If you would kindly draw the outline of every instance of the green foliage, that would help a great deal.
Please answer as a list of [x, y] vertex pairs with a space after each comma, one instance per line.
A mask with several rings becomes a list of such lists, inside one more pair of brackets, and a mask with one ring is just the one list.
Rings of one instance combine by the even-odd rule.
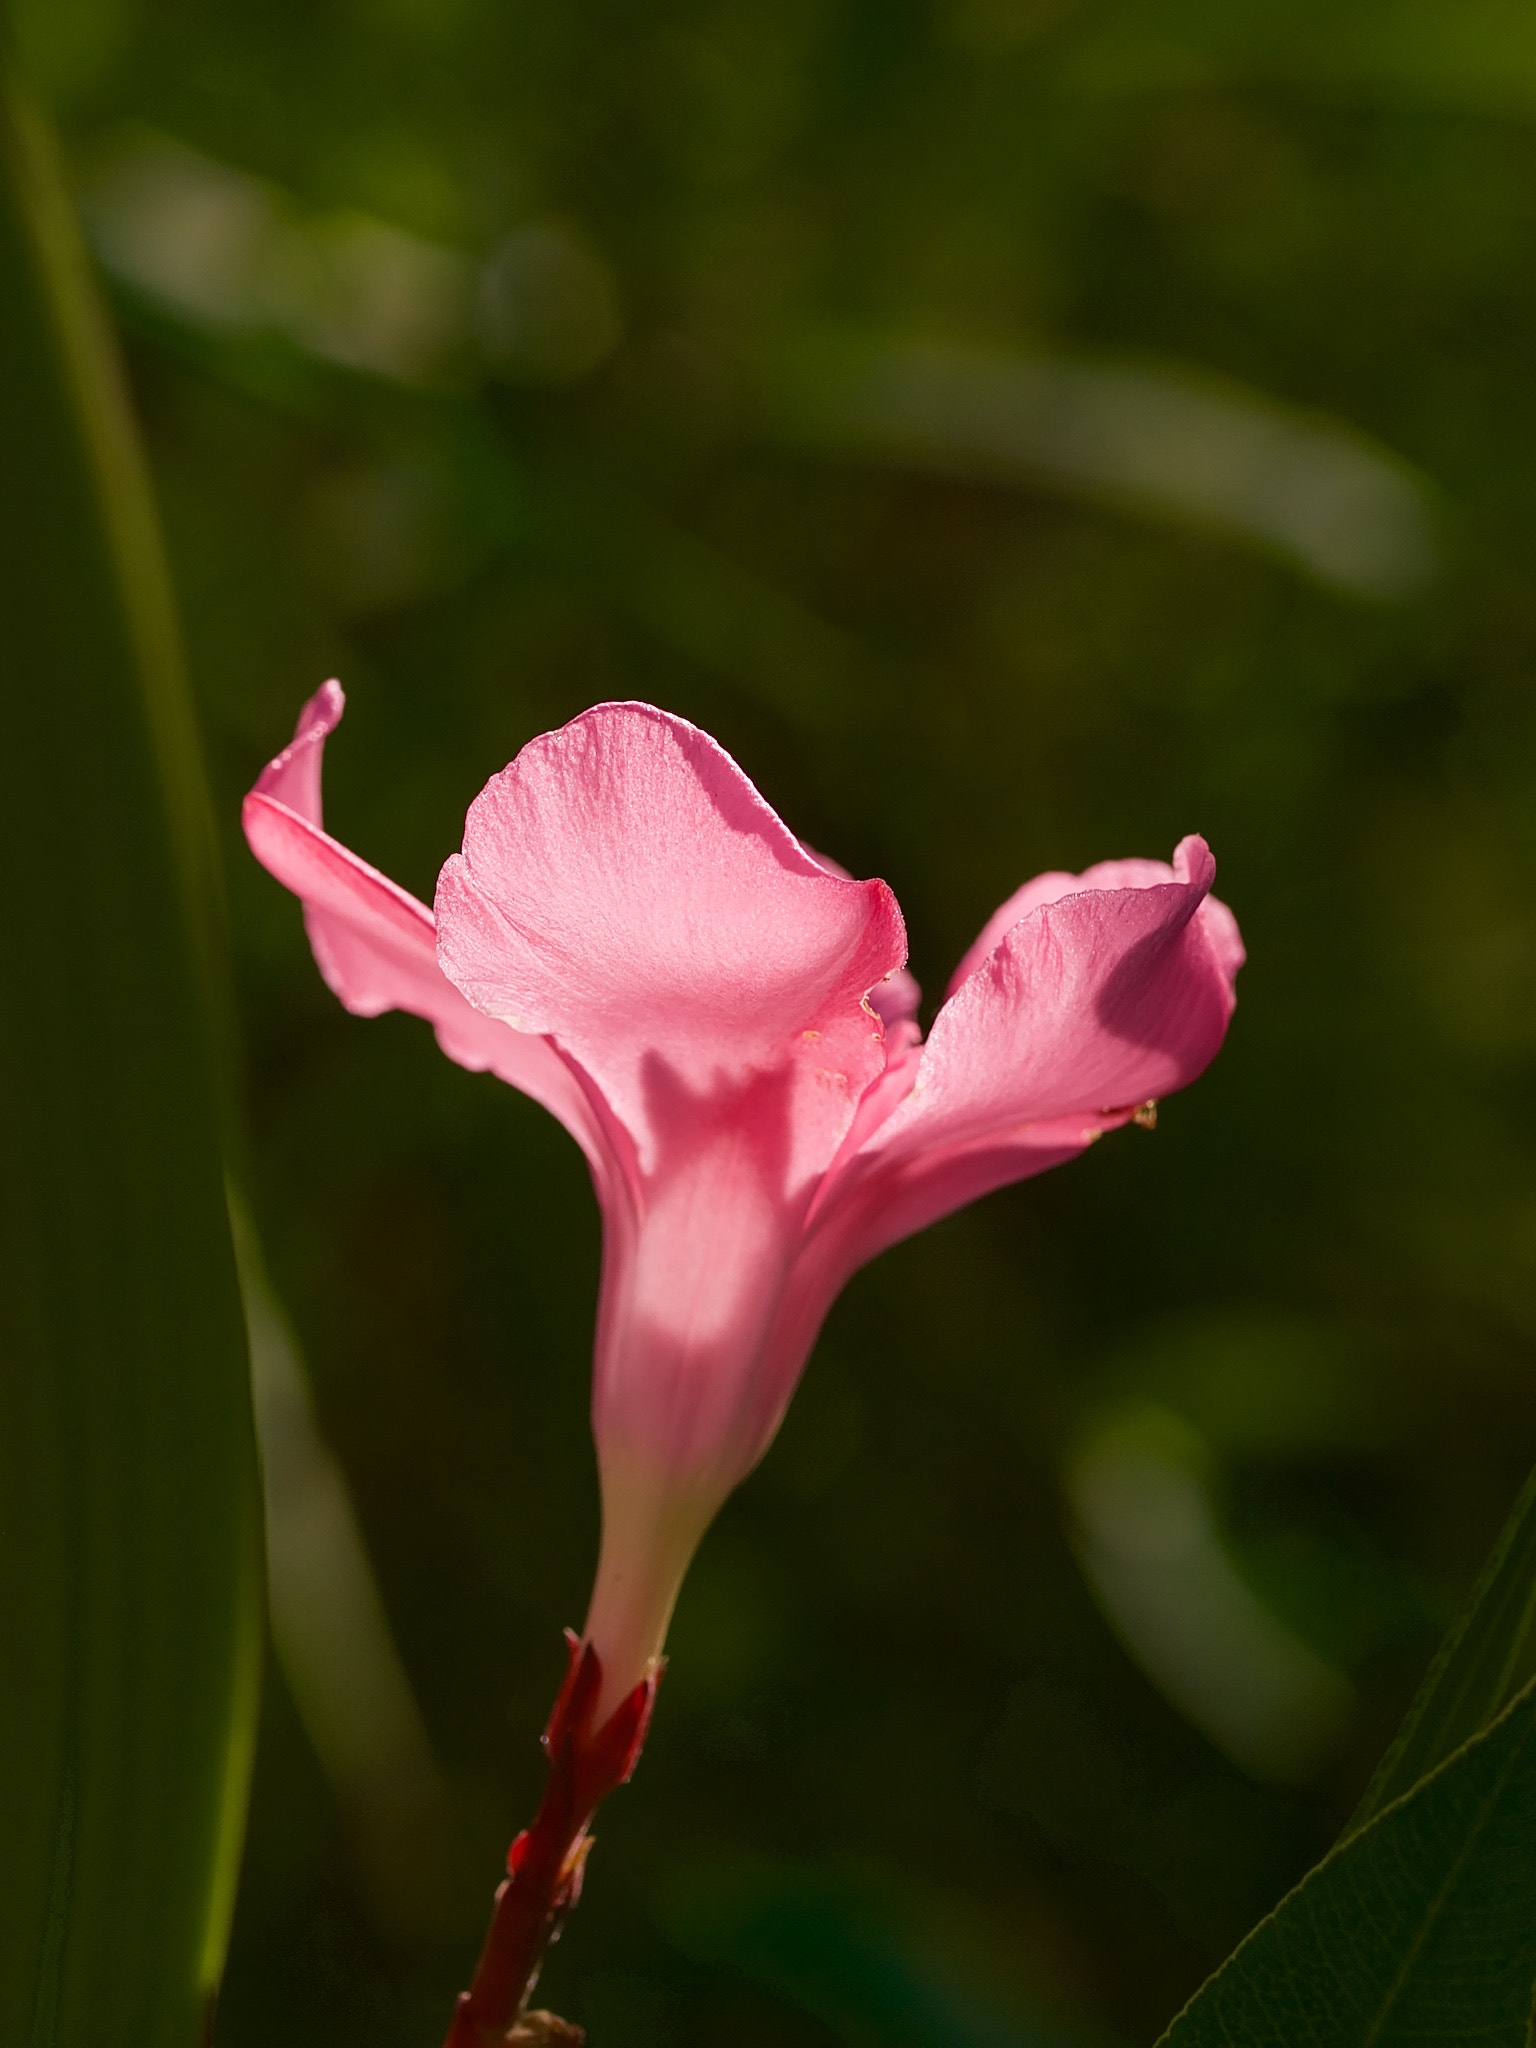
[[1164, 2048], [1490, 2048], [1526, 2048], [1536, 1982], [1536, 1867], [1529, 1852], [1536, 1829], [1536, 1691], [1526, 1691], [1495, 1725], [1474, 1738], [1407, 1795], [1386, 1807], [1314, 1869], [1203, 1988], [1163, 2038]]
[[1362, 1828], [1483, 1729], [1536, 1677], [1536, 1476], [1531, 1475], [1462, 1616], [1446, 1638], [1397, 1737], [1371, 1781], [1349, 1824], [1348, 1834]]
[[8, 72], [0, 80], [0, 639], [8, 699], [0, 771], [0, 862], [5, 876], [7, 968], [0, 984], [0, 1343], [6, 1388], [0, 1446], [0, 1813], [0, 2039], [19, 2048], [192, 2048], [205, 2027], [222, 1964], [245, 1808], [260, 1606], [259, 1522], [244, 1333], [223, 1192], [206, 802], [141, 462], [50, 139]]
[[1321, 2048], [1391, 2048], [1392, 2043], [1502, 2043], [1525, 2048], [1536, 1982], [1536, 1879], [1527, 1849], [1536, 1814], [1536, 1687], [1532, 1683], [1532, 1611], [1536, 1598], [1536, 1481], [1535, 1474], [1522, 1492], [1464, 1612], [1445, 1639], [1405, 1720], [1336, 1847], [1246, 1940], [1200, 1992], [1164, 2038], [1169, 2048], [1298, 2044]]

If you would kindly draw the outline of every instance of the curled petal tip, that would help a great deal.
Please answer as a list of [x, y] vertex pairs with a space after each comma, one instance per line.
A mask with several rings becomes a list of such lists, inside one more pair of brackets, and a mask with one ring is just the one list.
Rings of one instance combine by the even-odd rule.
[[295, 739], [305, 737], [313, 729], [320, 728], [325, 736], [336, 728], [345, 710], [346, 696], [339, 679], [327, 679], [302, 708], [296, 726]]
[[345, 694], [339, 682], [331, 678], [302, 705], [290, 744], [262, 769], [252, 793], [272, 796], [316, 826], [321, 820], [319, 756], [324, 740], [338, 727], [345, 709]]
[[1175, 879], [1208, 890], [1215, 884], [1216, 864], [1208, 844], [1200, 834], [1189, 834], [1181, 840], [1175, 850], [1172, 864]]

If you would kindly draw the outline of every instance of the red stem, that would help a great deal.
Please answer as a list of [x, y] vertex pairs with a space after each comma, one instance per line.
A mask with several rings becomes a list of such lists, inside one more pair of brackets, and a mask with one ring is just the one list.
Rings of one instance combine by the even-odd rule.
[[592, 1726], [603, 1675], [596, 1651], [568, 1630], [569, 1666], [543, 1739], [550, 1766], [544, 1793], [532, 1824], [512, 1843], [507, 1862], [508, 1875], [497, 1890], [490, 1926], [470, 1988], [459, 1997], [443, 2048], [502, 2048], [525, 2010], [545, 1953], [580, 1894], [583, 1869], [591, 1839], [585, 1830], [600, 1799], [631, 1776], [643, 1745], [660, 1673], [659, 1664], [620, 1704], [600, 1727]]

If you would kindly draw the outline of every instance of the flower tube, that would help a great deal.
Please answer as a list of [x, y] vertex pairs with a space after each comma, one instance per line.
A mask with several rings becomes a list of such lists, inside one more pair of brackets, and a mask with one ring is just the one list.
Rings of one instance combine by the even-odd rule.
[[[592, 1405], [604, 1524], [593, 1600], [547, 1740], [554, 1784], [566, 1756], [565, 1819], [574, 1825], [543, 1903], [550, 1922], [575, 1893], [586, 1818], [638, 1754], [671, 1610], [691, 1555], [717, 1509], [770, 1444], [827, 1311], [849, 1275], [882, 1249], [990, 1190], [1061, 1163], [1201, 1072], [1223, 1042], [1243, 951], [1234, 918], [1210, 893], [1216, 868], [1202, 839], [1185, 838], [1170, 864], [1132, 859], [1029, 881], [994, 914], [960, 965], [924, 1043], [899, 907], [883, 881], [857, 881], [798, 841], [727, 754], [695, 726], [645, 704], [603, 704], [528, 745], [475, 799], [430, 911], [327, 836], [321, 823], [320, 754], [343, 709], [341, 688], [329, 682], [303, 710], [293, 743], [264, 772], [245, 804], [245, 832], [258, 859], [300, 898], [320, 972], [345, 1006], [362, 1015], [399, 1007], [430, 1020], [447, 1055], [530, 1093], [567, 1126], [589, 1162], [605, 1228]], [[489, 2000], [462, 2042], [501, 2041], [527, 1992], [523, 1982]], [[524, 1910], [532, 1884], [526, 1845], [503, 1894]]]

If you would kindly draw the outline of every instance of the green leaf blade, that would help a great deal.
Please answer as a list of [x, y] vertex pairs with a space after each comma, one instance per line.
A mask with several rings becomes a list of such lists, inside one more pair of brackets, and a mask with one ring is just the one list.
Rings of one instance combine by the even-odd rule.
[[1437, 2048], [1526, 2048], [1536, 1977], [1536, 1694], [1528, 1691], [1497, 1721], [1320, 1863], [1200, 1991], [1163, 2037], [1162, 2048]]
[[1449, 1632], [1411, 1706], [1403, 1726], [1371, 1780], [1345, 1832], [1352, 1835], [1489, 1724], [1536, 1675], [1536, 1475], [1531, 1474], [1483, 1570], [1462, 1616]]
[[26, 2048], [191, 2048], [204, 2030], [226, 1936], [252, 1734], [261, 1613], [260, 1526], [244, 1329], [224, 1200], [206, 804], [153, 519], [130, 424], [46, 131], [0, 70], [0, 665], [7, 705], [0, 759], [0, 858], [6, 878], [6, 962], [0, 981], [0, 1650], [0, 1914], [0, 2040]]

